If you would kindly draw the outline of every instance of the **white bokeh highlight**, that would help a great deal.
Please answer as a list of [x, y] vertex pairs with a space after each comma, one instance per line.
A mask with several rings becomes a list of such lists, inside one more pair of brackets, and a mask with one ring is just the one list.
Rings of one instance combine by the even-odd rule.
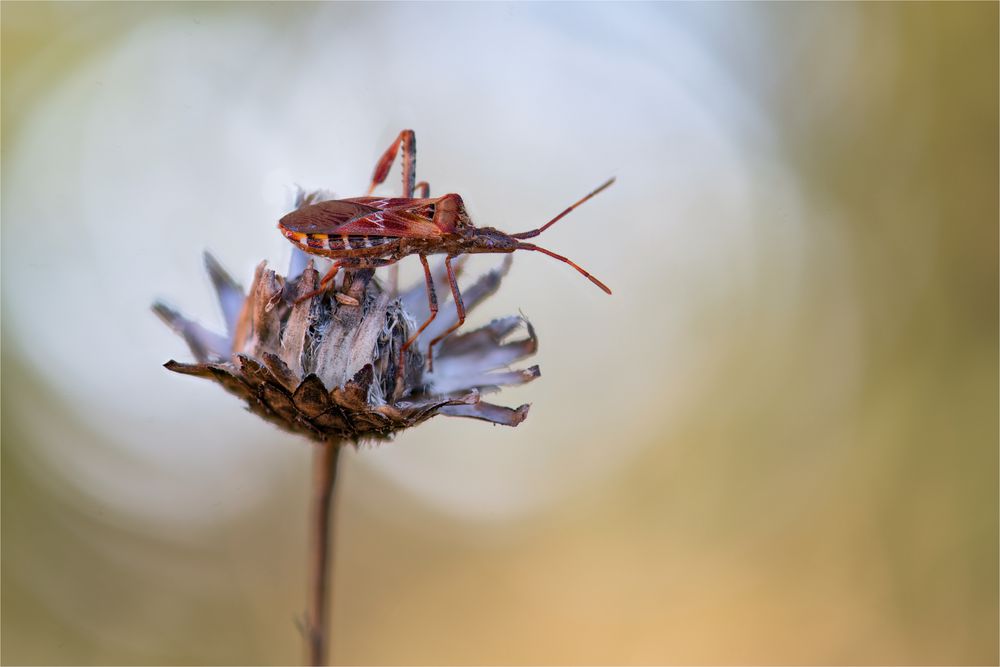
[[631, 437], [646, 419], [668, 422], [713, 359], [686, 324], [699, 309], [733, 297], [759, 270], [761, 245], [785, 260], [767, 270], [788, 272], [786, 301], [795, 302], [803, 239], [794, 179], [784, 171], [769, 122], [707, 49], [688, 10], [664, 5], [343, 5], [241, 6], [239, 12], [205, 11], [195, 22], [182, 6], [153, 15], [50, 91], [32, 115], [7, 163], [4, 210], [5, 299], [13, 343], [106, 444], [100, 448], [73, 446], [73, 433], [48, 432], [52, 458], [74, 484], [151, 520], [192, 521], [239, 509], [252, 500], [293, 449], [308, 445], [248, 416], [233, 399], [209, 383], [173, 376], [159, 366], [169, 358], [188, 359], [184, 346], [149, 313], [149, 303], [161, 297], [209, 325], [222, 326], [200, 260], [206, 247], [245, 285], [263, 257], [283, 269], [291, 248], [274, 230], [295, 183], [352, 196], [362, 194], [377, 156], [404, 126], [418, 132], [418, 178], [430, 180], [434, 192], [460, 192], [478, 223], [516, 232], [534, 227], [613, 174], [616, 185], [541, 236], [538, 243], [573, 258], [613, 287], [609, 299], [567, 267], [540, 256], [516, 257], [511, 277], [478, 317], [524, 311], [539, 330], [541, 380], [503, 396], [503, 404], [534, 403], [528, 422], [513, 430], [441, 417], [355, 459], [444, 511], [481, 520], [523, 514], [616, 469], [649, 440]]

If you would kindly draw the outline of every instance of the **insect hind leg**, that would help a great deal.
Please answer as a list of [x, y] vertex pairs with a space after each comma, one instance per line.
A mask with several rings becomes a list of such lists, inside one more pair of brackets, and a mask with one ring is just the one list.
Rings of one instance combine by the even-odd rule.
[[373, 173], [368, 195], [371, 195], [375, 188], [386, 180], [398, 152], [402, 147], [403, 190], [402, 197], [412, 199], [415, 188], [415, 174], [416, 148], [415, 133], [408, 129], [402, 131], [393, 143], [383, 154], [377, 163]]

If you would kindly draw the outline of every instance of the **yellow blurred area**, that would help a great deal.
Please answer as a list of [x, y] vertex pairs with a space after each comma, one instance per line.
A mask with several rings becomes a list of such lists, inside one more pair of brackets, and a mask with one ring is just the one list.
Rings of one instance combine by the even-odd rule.
[[[103, 117], [61, 95], [81, 71], [166, 25], [247, 32], [247, 51], [176, 52], [142, 65], [149, 79], [201, 76], [187, 67], [225, 68], [234, 81], [294, 75], [302, 24], [320, 25], [331, 41], [378, 42], [344, 65], [381, 83], [425, 81], [427, 93], [389, 106], [366, 106], [370, 90], [337, 92], [358, 117], [416, 118], [430, 128], [479, 126], [490, 119], [449, 117], [466, 91], [438, 84], [450, 71], [421, 67], [422, 59], [450, 48], [439, 20], [467, 21], [471, 35], [491, 18], [510, 48], [529, 51], [523, 61], [456, 51], [454, 68], [473, 68], [469, 86], [512, 87], [535, 66], [552, 81], [553, 93], [594, 100], [577, 115], [548, 118], [527, 87], [494, 113], [529, 123], [536, 114], [576, 137], [605, 134], [609, 142], [569, 147], [557, 178], [543, 155], [521, 160], [524, 175], [489, 165], [505, 142], [548, 145], [546, 135], [481, 139], [489, 150], [457, 152], [435, 128], [420, 149], [433, 170], [436, 152], [466, 165], [458, 178], [545, 215], [615, 172], [620, 182], [586, 206], [552, 241], [616, 288], [610, 301], [558, 264], [519, 258], [494, 313], [516, 312], [524, 297], [540, 334], [542, 379], [498, 403], [534, 402], [530, 419], [514, 431], [439, 418], [379, 449], [350, 450], [341, 466], [335, 556], [333, 660], [346, 664], [998, 664], [998, 596], [998, 182], [998, 5], [994, 3], [761, 4], [493, 6], [330, 5], [2, 3], [3, 202], [2, 653], [3, 664], [290, 664], [304, 656], [294, 619], [304, 610], [309, 446], [257, 423], [219, 390], [167, 375], [155, 361], [125, 370], [94, 353], [57, 377], [28, 322], [72, 339], [104, 326], [124, 331], [122, 345], [161, 362], [187, 353], [168, 337], [129, 327], [151, 318], [115, 292], [120, 277], [144, 304], [165, 293], [198, 315], [211, 311], [194, 274], [205, 239], [189, 227], [143, 230], [143, 215], [99, 221], [123, 240], [122, 252], [149, 253], [150, 275], [119, 277], [110, 262], [73, 263], [93, 249], [99, 228], [72, 226], [81, 187], [28, 169], [42, 118]], [[673, 238], [726, 216], [708, 181], [687, 206], [692, 219], [661, 225], [662, 245], [643, 236], [662, 221], [681, 144], [656, 117], [618, 117], [589, 77], [634, 77], [638, 96], [648, 74], [665, 72], [679, 82], [717, 75], [756, 105], [794, 189], [790, 199], [755, 161], [754, 142], [738, 143], [754, 178], [743, 202], [754, 248], [749, 270], [710, 280], [670, 262]], [[443, 496], [387, 472], [410, 460], [429, 460], [455, 479], [509, 451], [525, 456], [496, 470], [498, 510], [470, 483]], [[689, 70], [628, 38], [660, 23], [700, 44], [715, 69]], [[66, 151], [43, 156], [58, 172], [102, 179], [72, 156], [93, 138], [66, 134]], [[182, 175], [147, 195], [151, 206], [197, 212]], [[69, 318], [60, 296], [97, 275], [91, 319]], [[135, 448], [153, 432], [192, 451], [168, 465]], [[338, 168], [365, 180], [387, 134], [356, 138], [372, 159]], [[52, 197], [68, 220], [56, 235], [40, 223], [43, 197]], [[222, 252], [238, 276], [272, 250]], [[221, 469], [219, 497], [197, 475], [203, 456]], [[275, 50], [270, 69], [240, 69], [255, 48]], [[264, 187], [219, 173], [219, 187], [234, 195]], [[248, 451], [245, 468], [212, 452], [233, 441]], [[46, 253], [27, 259], [14, 234], [44, 239]], [[632, 57], [633, 71], [600, 70], [608, 52]], [[116, 496], [94, 481], [111, 469], [127, 490]], [[205, 117], [224, 136], [227, 110], [217, 105]], [[110, 70], [82, 78], [96, 88], [116, 86]], [[503, 183], [539, 183], [520, 201]], [[300, 131], [325, 136], [348, 130], [316, 123]], [[234, 110], [248, 104], [236, 86], [223, 92]], [[571, 66], [589, 47], [599, 53], [583, 72]], [[739, 117], [721, 116], [733, 136], [748, 132]], [[538, 31], [550, 37], [550, 52], [530, 52]], [[437, 460], [439, 442], [468, 459]], [[274, 123], [275, 144], [297, 129]], [[706, 252], [707, 262], [723, 256], [724, 238]], [[168, 283], [171, 265], [193, 286]], [[386, 24], [391, 39], [358, 28]], [[148, 512], [139, 500], [169, 492]], [[683, 308], [671, 308], [680, 292], [695, 294]], [[634, 150], [633, 133], [658, 151]], [[124, 131], [113, 151], [137, 139]], [[32, 179], [37, 191], [13, 190]]]

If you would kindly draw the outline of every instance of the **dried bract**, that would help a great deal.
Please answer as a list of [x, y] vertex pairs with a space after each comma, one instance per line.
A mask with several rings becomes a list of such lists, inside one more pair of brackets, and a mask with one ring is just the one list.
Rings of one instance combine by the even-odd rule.
[[[165, 366], [175, 372], [211, 379], [244, 400], [252, 412], [283, 428], [322, 441], [381, 440], [438, 414], [479, 419], [515, 427], [527, 416], [528, 405], [513, 409], [481, 401], [481, 395], [508, 385], [523, 384], [539, 376], [538, 366], [512, 371], [509, 366], [535, 353], [538, 343], [531, 325], [519, 315], [498, 319], [477, 330], [447, 338], [437, 347], [434, 373], [427, 372], [419, 350], [458, 320], [453, 305], [442, 304], [440, 315], [405, 355], [403, 373], [397, 372], [401, 348], [418, 322], [424, 321], [429, 312], [422, 284], [394, 298], [373, 277], [372, 269], [347, 273], [338, 288], [295, 302], [319, 287], [319, 271], [297, 250], [287, 278], [259, 264], [247, 295], [210, 254], [204, 258], [224, 315], [226, 334], [213, 333], [159, 302], [152, 309], [187, 342], [197, 363], [168, 362]], [[509, 266], [509, 262], [483, 276], [464, 290], [467, 311], [471, 310], [496, 291]], [[526, 335], [511, 339], [520, 329]]]

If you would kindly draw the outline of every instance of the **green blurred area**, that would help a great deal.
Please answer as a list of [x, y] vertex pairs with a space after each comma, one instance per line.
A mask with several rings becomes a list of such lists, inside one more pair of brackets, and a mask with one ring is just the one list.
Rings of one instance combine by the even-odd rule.
[[[844, 5], [810, 4], [717, 5], [706, 14], [753, 16], [758, 42], [717, 43], [718, 53], [769, 109], [817, 230], [805, 248], [806, 282], [796, 312], [775, 315], [770, 294], [781, 287], [765, 270], [738, 300], [704, 313], [697, 325], [718, 344], [717, 362], [666, 439], [651, 395], [644, 452], [623, 471], [525, 521], [483, 525], [439, 515], [356, 463], [365, 451], [346, 456], [338, 532], [334, 657], [339, 663], [696, 664], [998, 664], [998, 401], [998, 4], [884, 3], [853, 6], [860, 31], [846, 53], [835, 30], [804, 39], [800, 27], [824, 12], [835, 25]], [[303, 608], [307, 450], [292, 452], [268, 499], [225, 524], [159, 534], [74, 489], [51, 482], [30, 404], [79, 435], [80, 447], [102, 445], [29, 367], [5, 329], [3, 350], [2, 499], [2, 662], [6, 664], [263, 664], [296, 661], [302, 650], [288, 611]], [[41, 48], [80, 18], [66, 4], [3, 4], [3, 155], [44, 90], [139, 20], [138, 5], [102, 6], [109, 18], [85, 39], [60, 41], [60, 56]], [[818, 89], [825, 61], [835, 55], [852, 61], [835, 89]], [[351, 492], [361, 487], [381, 493], [393, 513], [373, 510]], [[843, 360], [861, 356], [860, 382], [843, 392]], [[20, 69], [44, 52], [49, 78], [24, 80]], [[760, 216], [774, 215], [759, 192]]]

